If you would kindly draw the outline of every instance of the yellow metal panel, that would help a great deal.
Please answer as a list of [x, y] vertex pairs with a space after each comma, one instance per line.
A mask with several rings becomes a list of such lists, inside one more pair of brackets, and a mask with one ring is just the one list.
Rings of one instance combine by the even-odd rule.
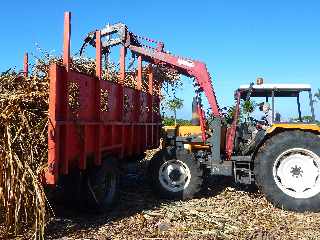
[[316, 124], [312, 124], [298, 123], [276, 123], [278, 124], [274, 124], [269, 128], [267, 129], [267, 133], [271, 133], [272, 132], [276, 129], [278, 128], [287, 129], [298, 129], [305, 130], [318, 131], [320, 134], [320, 126]]
[[203, 144], [192, 144], [192, 149], [196, 150], [203, 149], [209, 150], [210, 148], [210, 146]]
[[204, 144], [192, 143], [188, 144], [190, 143], [186, 144], [184, 144], [184, 149], [189, 150], [187, 151], [203, 150], [209, 150], [210, 148], [210, 146]]
[[175, 126], [163, 126], [163, 128], [165, 131], [168, 130], [173, 130], [177, 127]]
[[179, 126], [178, 128], [177, 135], [183, 137], [185, 137], [193, 135], [198, 135], [200, 134], [201, 136], [201, 127], [199, 126]]

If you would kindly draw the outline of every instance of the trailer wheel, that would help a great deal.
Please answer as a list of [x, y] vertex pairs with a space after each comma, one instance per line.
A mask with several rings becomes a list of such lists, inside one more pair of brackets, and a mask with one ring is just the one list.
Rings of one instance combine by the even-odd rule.
[[286, 209], [300, 212], [311, 211], [320, 211], [320, 138], [316, 134], [300, 131], [287, 131], [278, 134], [268, 139], [259, 151], [256, 157], [254, 170], [255, 172], [257, 185], [266, 196], [268, 200], [272, 202], [275, 206]]
[[118, 196], [118, 190], [119, 178], [118, 169], [116, 168], [116, 164], [115, 159], [109, 156], [105, 158], [102, 162], [101, 166], [90, 169], [86, 178], [85, 182], [86, 186], [85, 187], [86, 191], [84, 191], [86, 195], [85, 197], [87, 201], [86, 200], [88, 207], [92, 210], [105, 211], [110, 210]]
[[201, 190], [203, 179], [203, 172], [201, 168], [199, 163], [194, 158], [193, 154], [183, 151], [179, 154], [179, 158], [177, 158], [175, 152], [175, 148], [171, 147], [162, 150], [155, 154], [151, 160], [150, 167], [150, 177], [151, 183], [156, 194], [158, 194], [161, 198], [170, 199], [179, 199], [184, 200], [192, 198], [193, 196]]

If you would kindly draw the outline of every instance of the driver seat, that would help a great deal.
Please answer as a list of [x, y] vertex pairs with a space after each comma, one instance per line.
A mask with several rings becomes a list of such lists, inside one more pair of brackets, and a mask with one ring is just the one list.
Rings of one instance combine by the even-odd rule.
[[255, 149], [257, 145], [258, 146], [261, 143], [264, 138], [266, 134], [266, 131], [261, 129], [261, 130], [258, 131], [254, 138], [255, 139], [252, 139], [248, 146], [244, 149], [243, 154], [243, 155], [247, 155], [251, 154]]

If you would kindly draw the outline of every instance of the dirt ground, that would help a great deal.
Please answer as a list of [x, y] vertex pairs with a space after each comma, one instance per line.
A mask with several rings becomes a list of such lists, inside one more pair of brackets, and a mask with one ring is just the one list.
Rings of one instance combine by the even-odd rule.
[[[127, 173], [122, 176], [120, 185], [121, 190], [118, 202], [111, 211], [105, 214], [80, 213], [69, 207], [57, 205], [55, 215], [47, 227], [45, 239], [52, 240], [64, 240], [85, 239], [89, 240], [138, 239], [241, 239], [258, 239], [263, 240], [286, 239], [320, 239], [320, 213], [294, 213], [274, 208], [255, 187], [247, 188], [235, 185], [231, 179], [224, 179], [217, 184], [213, 181], [206, 185], [197, 198], [184, 202], [159, 200], [152, 191], [145, 176], [145, 162], [137, 166], [132, 165]], [[27, 239], [21, 236], [15, 239]]]
[[320, 213], [306, 213], [302, 214], [290, 212], [275, 208], [254, 188], [246, 188], [232, 184], [232, 179], [224, 179], [217, 185], [210, 183], [197, 198], [187, 201], [165, 201], [157, 199], [146, 181], [143, 169], [139, 166], [137, 170], [130, 171], [121, 179], [121, 191], [119, 200], [115, 207], [107, 214], [80, 214], [61, 206], [47, 228], [46, 239], [91, 239], [101, 240], [114, 239], [262, 239], [266, 240], [277, 239], [320, 239]]

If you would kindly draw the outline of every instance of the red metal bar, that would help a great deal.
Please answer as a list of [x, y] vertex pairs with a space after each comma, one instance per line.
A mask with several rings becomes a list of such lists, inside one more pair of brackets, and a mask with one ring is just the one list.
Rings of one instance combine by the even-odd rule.
[[[140, 104], [141, 99], [142, 81], [142, 57], [140, 56], [138, 56], [137, 71], [137, 78], [136, 89], [138, 90], [136, 94], [135, 101], [135, 121], [139, 121], [141, 113], [141, 102]], [[137, 140], [139, 140], [138, 138]]]
[[120, 144], [116, 145], [113, 145], [105, 147], [102, 148], [103, 151], [113, 150], [118, 148], [122, 148], [122, 145]]
[[204, 143], [206, 140], [205, 127], [206, 129], [205, 124], [205, 119], [204, 112], [200, 105], [198, 103], [197, 108], [197, 110], [199, 117], [201, 130], [202, 134], [202, 139]]
[[59, 140], [58, 140], [61, 145], [60, 148], [60, 154], [59, 156], [61, 164], [61, 173], [65, 175], [67, 175], [69, 171], [69, 159], [67, 155], [67, 149], [69, 137], [68, 132], [69, 134], [69, 130], [68, 126], [64, 125], [63, 125], [61, 126], [60, 127], [60, 135]]
[[126, 141], [125, 136], [126, 126], [122, 126], [121, 129], [121, 142], [122, 146], [120, 156], [121, 160], [123, 158], [125, 153], [124, 150], [125, 152]]
[[234, 141], [236, 133], [236, 129], [238, 120], [240, 113], [240, 92], [238, 91], [236, 96], [237, 100], [235, 112], [234, 118], [231, 126], [228, 130], [227, 132], [226, 143], [226, 148], [225, 148], [227, 159], [229, 159], [231, 158], [234, 147]]
[[[101, 89], [100, 82], [102, 78], [102, 66], [101, 45], [101, 33], [98, 29], [98, 31], [96, 31], [96, 75], [98, 79], [97, 78], [96, 85], [96, 95], [95, 93], [96, 100], [95, 104], [96, 112], [96, 121], [100, 122], [101, 118], [101, 102], [100, 104], [101, 98]], [[102, 138], [101, 134], [102, 130], [102, 127], [99, 123], [99, 125], [95, 127], [96, 131], [95, 138], [96, 138], [95, 147], [95, 164], [100, 166], [101, 162], [101, 138]]]
[[116, 137], [115, 137], [117, 133], [116, 125], [112, 125], [111, 128], [111, 138], [112, 136], [111, 141], [111, 145], [116, 145], [117, 144], [116, 139]]
[[[150, 122], [153, 123], [153, 89], [153, 70], [151, 64], [149, 64], [148, 67], [148, 91], [150, 95], [149, 98], [149, 114], [151, 115], [149, 119]], [[151, 145], [155, 144], [154, 143], [154, 128], [152, 125], [151, 130]]]
[[24, 56], [24, 71], [23, 72], [25, 77], [28, 77], [28, 53], [25, 53]]
[[59, 67], [55, 64], [50, 66], [49, 73], [50, 80], [49, 93], [49, 106], [48, 113], [49, 111], [48, 130], [48, 170], [45, 174], [46, 176], [46, 180], [48, 184], [54, 184], [57, 182], [59, 174], [59, 167], [61, 159], [60, 157], [61, 135], [61, 126], [57, 125], [57, 120], [64, 120], [65, 112], [65, 105], [64, 107], [65, 99], [65, 85], [63, 81], [62, 82], [63, 73]]
[[96, 32], [96, 76], [97, 76], [99, 80], [101, 80], [102, 74], [102, 65], [101, 48], [101, 31], [99, 30], [97, 31]]
[[64, 15], [64, 32], [63, 51], [63, 63], [68, 71], [69, 71], [70, 65], [70, 44], [71, 26], [71, 13], [69, 12], [65, 12]]
[[142, 56], [139, 55], [138, 57], [137, 70], [137, 90], [139, 90], [139, 92], [142, 88]]
[[120, 73], [119, 79], [120, 77], [119, 82], [121, 84], [123, 84], [125, 79], [125, 61], [126, 53], [126, 49], [125, 47], [121, 47], [120, 52], [120, 71], [119, 75]]
[[[153, 72], [150, 64], [149, 63], [148, 70], [148, 92], [149, 94], [148, 99], [148, 122], [153, 122]], [[152, 132], [152, 130], [150, 131]], [[150, 134], [152, 135], [152, 133]]]
[[[125, 78], [125, 63], [126, 53], [126, 49], [125, 47], [121, 47], [120, 52], [120, 71], [119, 82], [122, 86], [124, 84]], [[120, 89], [119, 96], [120, 105], [119, 103], [120, 119], [121, 122], [124, 118], [123, 113], [124, 115], [124, 108], [123, 110], [124, 102], [124, 95], [123, 91], [124, 91], [123, 87]], [[122, 146], [120, 157], [122, 158], [124, 157], [125, 145], [125, 126], [122, 126], [121, 143], [123, 147]]]
[[94, 158], [94, 162], [96, 165], [100, 165], [101, 163], [101, 138], [103, 137], [101, 133], [102, 131], [102, 126], [99, 124], [96, 128], [96, 140], [95, 149]]
[[149, 143], [148, 138], [148, 126], [146, 125], [144, 126], [145, 132], [145, 140], [144, 144], [145, 142], [144, 148], [148, 148], [147, 147]]
[[88, 127], [89, 126], [85, 125], [81, 128], [82, 133], [81, 146], [81, 150], [79, 162], [79, 169], [84, 170], [86, 169], [87, 157], [87, 139]]
[[148, 77], [148, 90], [149, 94], [153, 95], [153, 70], [151, 64], [148, 66], [149, 79]]
[[[67, 72], [69, 71], [70, 65], [70, 47], [71, 25], [71, 13], [69, 12], [65, 12], [64, 15], [64, 30], [63, 53], [63, 64], [65, 65]], [[69, 169], [69, 165], [66, 148], [66, 141], [68, 138], [68, 127], [64, 126], [63, 125], [60, 129], [60, 139], [58, 140], [61, 145], [61, 152], [59, 155], [60, 160], [61, 164], [62, 173], [64, 174], [68, 174]], [[59, 89], [63, 95], [65, 100], [62, 107], [62, 112], [64, 113], [61, 113], [63, 119], [67, 119], [67, 100], [68, 92], [67, 85], [68, 77], [68, 73], [63, 73], [66, 75], [64, 77], [60, 79], [62, 85], [64, 86], [63, 89]]]
[[134, 153], [135, 139], [136, 137], [134, 135], [134, 130], [135, 126], [133, 125], [131, 125], [130, 134], [130, 140], [129, 151], [129, 155], [133, 155], [131, 154]]

